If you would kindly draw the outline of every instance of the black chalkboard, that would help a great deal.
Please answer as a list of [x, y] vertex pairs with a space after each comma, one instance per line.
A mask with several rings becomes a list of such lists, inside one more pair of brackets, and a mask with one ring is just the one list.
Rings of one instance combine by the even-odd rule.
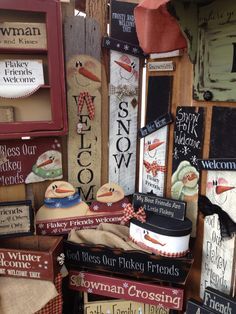
[[175, 122], [174, 135], [173, 163], [172, 168], [174, 173], [181, 161], [188, 161], [192, 166], [197, 167], [198, 163], [198, 159], [201, 157], [202, 147], [202, 143], [204, 131], [204, 108], [190, 107], [178, 107], [177, 109]]
[[236, 133], [236, 108], [224, 107], [217, 107], [213, 107], [212, 118], [211, 132], [210, 139], [210, 147], [209, 158], [235, 158], [236, 154], [236, 147], [235, 143]]
[[169, 112], [170, 110], [170, 106], [172, 90], [172, 85], [173, 77], [171, 76], [150, 76], [148, 80], [148, 93], [147, 98], [146, 121], [146, 125], [155, 119]]
[[120, 1], [112, 0], [111, 3], [111, 9], [110, 22], [111, 20], [110, 29], [110, 36], [116, 39], [118, 39], [134, 45], [139, 45], [139, 44], [136, 32], [134, 14], [134, 9], [137, 5], [138, 4], [124, 2]]
[[218, 310], [221, 309], [220, 313], [236, 313], [236, 299], [229, 296], [215, 289], [210, 287], [206, 287], [204, 294], [204, 298], [203, 303], [205, 307], [212, 311], [217, 313]]
[[186, 314], [196, 314], [194, 313], [199, 314], [197, 313], [202, 314], [214, 314], [206, 308], [199, 302], [193, 299], [189, 299], [187, 303]]

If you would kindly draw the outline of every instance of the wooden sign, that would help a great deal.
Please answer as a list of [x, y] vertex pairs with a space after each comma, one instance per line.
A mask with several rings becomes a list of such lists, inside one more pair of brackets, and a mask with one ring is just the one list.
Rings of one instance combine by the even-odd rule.
[[54, 281], [55, 276], [59, 271], [63, 264], [62, 245], [62, 237], [28, 236], [26, 237], [20, 237], [8, 239], [1, 239], [0, 250], [0, 275], [14, 277], [19, 277]]
[[139, 137], [142, 138], [150, 134], [167, 125], [172, 122], [172, 117], [170, 113], [168, 113], [164, 115], [149, 123], [144, 127], [141, 128], [138, 133]]
[[149, 76], [148, 79], [148, 91], [147, 95], [146, 118], [146, 124], [152, 123], [154, 118], [159, 118], [166, 115], [166, 114], [170, 112], [170, 108], [172, 91], [172, 86], [173, 78], [174, 77], [165, 75], [166, 76]]
[[95, 228], [101, 223], [107, 223], [120, 224], [121, 221], [124, 214], [122, 210], [118, 212], [109, 212], [98, 214], [93, 214], [67, 218], [59, 219], [55, 219], [41, 220], [36, 222], [36, 228], [37, 234], [42, 235], [58, 235], [67, 234], [73, 229], [82, 229]]
[[236, 116], [236, 108], [230, 107], [220, 107], [214, 106], [212, 110], [212, 120], [210, 138], [210, 147], [209, 158], [235, 158], [236, 154], [236, 145], [233, 145], [236, 132], [236, 126], [235, 122]]
[[134, 8], [138, 5], [134, 3], [128, 3], [128, 2], [112, 0], [111, 3], [111, 37], [124, 41], [128, 43], [133, 44], [138, 46], [139, 44], [136, 32], [134, 14]]
[[39, 182], [47, 180], [54, 180], [62, 178], [62, 165], [61, 142], [60, 138], [49, 138], [37, 138], [30, 140], [22, 140], [2, 141], [0, 145], [0, 155], [6, 158], [6, 161], [0, 165], [0, 186], [15, 185], [15, 184]]
[[152, 193], [159, 197], [164, 195], [165, 182], [166, 176], [166, 159], [167, 149], [168, 127], [166, 126], [145, 137], [144, 142], [143, 164], [142, 185], [142, 193]]
[[14, 121], [14, 107], [8, 106], [1, 106], [0, 109], [0, 120], [1, 124], [3, 122], [10, 122]]
[[236, 47], [234, 37], [234, 31], [236, 23], [236, 3], [229, 0], [224, 1], [218, 0], [210, 4], [199, 8], [198, 29], [198, 43], [197, 60], [195, 65], [194, 86], [194, 98], [198, 100], [219, 101], [235, 101], [236, 95], [234, 82], [236, 78], [236, 55], [235, 51]]
[[31, 201], [27, 200], [28, 201], [8, 202], [0, 202], [0, 236], [13, 236], [31, 234], [34, 232], [33, 211]]
[[13, 48], [22, 49], [46, 49], [47, 47], [46, 25], [43, 23], [36, 23], [8, 22], [0, 23], [0, 48], [13, 49]]
[[[101, 96], [101, 82], [100, 43], [100, 33], [98, 25], [94, 20], [81, 17], [73, 17], [67, 19], [65, 25], [65, 42], [68, 94], [67, 92], [69, 126], [68, 147], [68, 181], [79, 190], [81, 197], [86, 201], [90, 201], [94, 199], [97, 191], [101, 184], [101, 130], [102, 126], [101, 119], [102, 115]], [[76, 43], [74, 38], [77, 38]]]
[[42, 85], [44, 85], [44, 80], [43, 65], [42, 60], [33, 60], [10, 59], [6, 60], [0, 60], [0, 96], [7, 98], [16, 98], [28, 96], [36, 91]]
[[153, 62], [148, 62], [147, 64], [147, 68], [149, 72], [153, 72], [153, 71], [157, 72], [174, 71], [175, 69], [175, 63], [172, 61], [157, 61]]
[[145, 211], [150, 211], [162, 216], [171, 218], [179, 220], [184, 220], [185, 216], [185, 209], [186, 205], [185, 202], [178, 201], [170, 199], [163, 198], [145, 194], [137, 193], [136, 192], [133, 196], [133, 204], [134, 208], [136, 208], [143, 207]]
[[138, 107], [138, 97], [139, 59], [135, 57], [120, 53], [115, 51], [111, 51], [111, 55], [110, 64], [111, 68], [110, 87], [110, 92], [109, 145], [109, 182], [113, 182], [116, 183], [122, 187], [126, 195], [134, 194], [135, 189], [135, 183], [136, 175], [135, 171], [136, 167], [136, 153], [137, 131]]
[[91, 273], [71, 271], [69, 274], [69, 288], [78, 291], [87, 292], [100, 295], [104, 295], [109, 297], [120, 298], [127, 300], [133, 300], [133, 301], [162, 306], [172, 309], [178, 310], [182, 310], [183, 300], [183, 289], [176, 288], [172, 287], [172, 288], [150, 284], [142, 283], [134, 281], [112, 277], [97, 275]]
[[103, 246], [91, 246], [84, 244], [73, 243], [69, 241], [64, 241], [64, 249], [67, 267], [74, 269], [83, 268], [92, 270], [96, 269], [118, 274], [124, 274], [128, 276], [145, 278], [149, 279], [154, 278], [158, 281], [163, 281], [182, 284], [186, 281], [191, 265], [193, 262], [191, 255], [187, 256], [184, 258], [176, 258], [172, 259], [146, 253], [142, 251], [136, 251], [134, 250], [126, 251], [119, 249], [113, 249]]
[[209, 159], [205, 160], [202, 159], [198, 160], [198, 168], [201, 170], [214, 170], [229, 171], [236, 170], [236, 159]]
[[105, 36], [102, 41], [102, 47], [113, 50], [125, 53], [128, 53], [135, 56], [140, 57], [144, 57], [144, 54], [142, 50], [139, 46], [131, 44], [121, 40], [115, 39], [111, 37]]
[[187, 207], [186, 216], [193, 222], [192, 236], [196, 236], [196, 225], [198, 209], [197, 200], [198, 202], [198, 189], [199, 173], [197, 169], [197, 162], [199, 157], [201, 157], [202, 149], [202, 144], [204, 125], [204, 108], [190, 107], [178, 107], [176, 115], [174, 134], [173, 162], [172, 166], [171, 195], [172, 198], [187, 202]]
[[186, 314], [214, 314], [211, 311], [206, 308], [199, 302], [192, 299], [189, 299], [187, 302]]
[[231, 297], [228, 295], [222, 293], [208, 286], [205, 290], [203, 303], [205, 307], [206, 307], [210, 310], [215, 311], [215, 312], [220, 311], [220, 313], [227, 313], [231, 314], [236, 313], [236, 299]]

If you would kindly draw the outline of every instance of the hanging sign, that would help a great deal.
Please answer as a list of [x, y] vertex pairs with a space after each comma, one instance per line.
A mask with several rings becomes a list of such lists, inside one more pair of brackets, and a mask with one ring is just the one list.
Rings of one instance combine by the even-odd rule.
[[42, 60], [33, 60], [10, 59], [6, 60], [0, 60], [0, 96], [7, 98], [17, 98], [27, 96], [31, 94], [37, 90], [42, 85], [44, 85], [44, 81], [43, 66]]
[[0, 202], [0, 236], [12, 236], [32, 234], [34, 230], [33, 214], [33, 210], [32, 206], [31, 201], [25, 200], [27, 201], [9, 202]]
[[61, 142], [61, 138], [37, 138], [30, 140], [22, 140], [2, 141], [0, 145], [0, 155], [5, 162], [0, 163], [0, 185], [5, 186], [26, 183], [26, 184], [48, 180], [53, 180], [62, 178], [62, 163]]
[[176, 115], [174, 134], [173, 163], [172, 171], [173, 171], [171, 182], [171, 198], [181, 200], [187, 202], [186, 216], [192, 221], [192, 236], [196, 236], [196, 225], [198, 209], [197, 200], [198, 202], [198, 189], [199, 173], [197, 167], [198, 158], [201, 157], [202, 149], [202, 143], [204, 128], [204, 108], [188, 107], [178, 107]]
[[142, 138], [154, 132], [172, 122], [172, 117], [170, 113], [168, 113], [160, 117], [155, 120], [150, 122], [145, 126], [140, 129], [138, 133], [140, 138]]
[[220, 310], [221, 313], [226, 313], [231, 314], [236, 313], [236, 299], [231, 297], [228, 295], [222, 293], [208, 286], [205, 290], [203, 303], [205, 307], [209, 308], [208, 309], [216, 312]]
[[167, 308], [178, 310], [182, 310], [183, 300], [183, 289], [176, 288], [172, 288], [150, 284], [142, 283], [134, 281], [112, 277], [97, 275], [91, 273], [71, 271], [69, 274], [69, 288], [78, 291], [87, 292], [100, 295], [103, 295], [120, 299], [131, 300], [138, 302], [156, 305], [162, 305]]
[[206, 308], [199, 302], [193, 299], [190, 299], [187, 301], [186, 314], [214, 314], [211, 311]]
[[214, 170], [229, 171], [236, 170], [236, 159], [212, 159], [204, 160], [200, 159], [199, 161], [198, 159], [198, 168], [201, 170]]
[[136, 167], [136, 154], [137, 132], [138, 106], [138, 95], [139, 59], [135, 57], [120, 53], [115, 51], [111, 51], [111, 67], [110, 90], [110, 94], [109, 145], [109, 182], [113, 182], [116, 183], [122, 187], [126, 195], [134, 194], [135, 188], [135, 183], [136, 175], [135, 171]]
[[4, 48], [15, 49], [13, 48], [22, 49], [46, 49], [47, 47], [46, 25], [43, 23], [32, 23], [10, 22], [4, 22], [0, 24], [0, 48]]
[[149, 72], [153, 72], [153, 71], [157, 72], [174, 71], [175, 69], [175, 63], [172, 61], [158, 61], [154, 62], [148, 62], [147, 64], [147, 68]]

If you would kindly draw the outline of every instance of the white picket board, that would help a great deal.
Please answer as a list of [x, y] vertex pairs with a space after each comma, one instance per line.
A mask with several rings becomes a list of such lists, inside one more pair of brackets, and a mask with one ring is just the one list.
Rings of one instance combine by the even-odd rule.
[[[142, 183], [142, 193], [148, 193], [152, 192], [160, 197], [164, 196], [165, 181], [166, 175], [166, 155], [167, 149], [168, 129], [168, 125], [162, 128], [145, 137], [144, 142], [143, 166]], [[148, 168], [148, 164], [153, 165], [155, 163], [160, 166], [165, 168], [157, 168], [157, 170]], [[151, 145], [159, 142], [160, 145], [155, 148], [150, 150]]]
[[[235, 271], [235, 249], [236, 237], [229, 239], [221, 240], [219, 218], [218, 220], [218, 215], [214, 214], [205, 218], [204, 225], [204, 234], [203, 241], [202, 262], [201, 276], [200, 289], [200, 296], [203, 298], [205, 288], [209, 286], [227, 294], [231, 293]], [[216, 185], [226, 185], [234, 187], [236, 182], [235, 171], [208, 171], [207, 178], [207, 186], [206, 195], [212, 203], [218, 205], [231, 216], [231, 218], [236, 222], [235, 199], [236, 197], [235, 188], [220, 194], [216, 194]]]
[[[139, 58], [115, 51], [111, 51], [110, 66], [110, 101], [109, 124], [109, 182], [113, 182], [119, 184], [124, 189], [125, 195], [133, 194], [135, 190], [136, 164], [137, 123], [138, 111], [138, 90]], [[117, 90], [121, 85], [121, 89], [128, 89], [133, 96], [122, 95]], [[117, 61], [127, 65], [127, 67], [134, 66], [130, 72], [126, 70], [116, 63]], [[136, 105], [132, 104], [135, 98], [136, 102]]]

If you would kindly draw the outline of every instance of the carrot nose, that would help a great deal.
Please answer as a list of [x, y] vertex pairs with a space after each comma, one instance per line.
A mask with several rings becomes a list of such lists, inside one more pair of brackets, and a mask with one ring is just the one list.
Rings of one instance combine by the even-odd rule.
[[216, 189], [216, 194], [220, 194], [233, 189], [236, 187], [226, 186], [217, 186]]
[[110, 191], [107, 192], [99, 195], [96, 197], [102, 197], [111, 196], [114, 194]]
[[84, 68], [85, 67], [80, 67], [78, 71], [80, 74], [89, 79], [96, 82], [101, 82], [101, 80], [95, 75], [90, 71]]
[[114, 62], [127, 71], [131, 73], [132, 69], [133, 68], [129, 65], [125, 63], [118, 61], [114, 61]]
[[39, 168], [49, 164], [53, 163], [53, 160], [51, 159], [49, 159], [45, 161], [38, 165], [37, 164], [37, 168]]
[[70, 190], [57, 188], [55, 190], [56, 193], [67, 193], [74, 192], [74, 190]]
[[158, 141], [154, 143], [153, 143], [148, 146], [148, 150], [150, 151], [153, 150], [165, 142], [163, 141]]

